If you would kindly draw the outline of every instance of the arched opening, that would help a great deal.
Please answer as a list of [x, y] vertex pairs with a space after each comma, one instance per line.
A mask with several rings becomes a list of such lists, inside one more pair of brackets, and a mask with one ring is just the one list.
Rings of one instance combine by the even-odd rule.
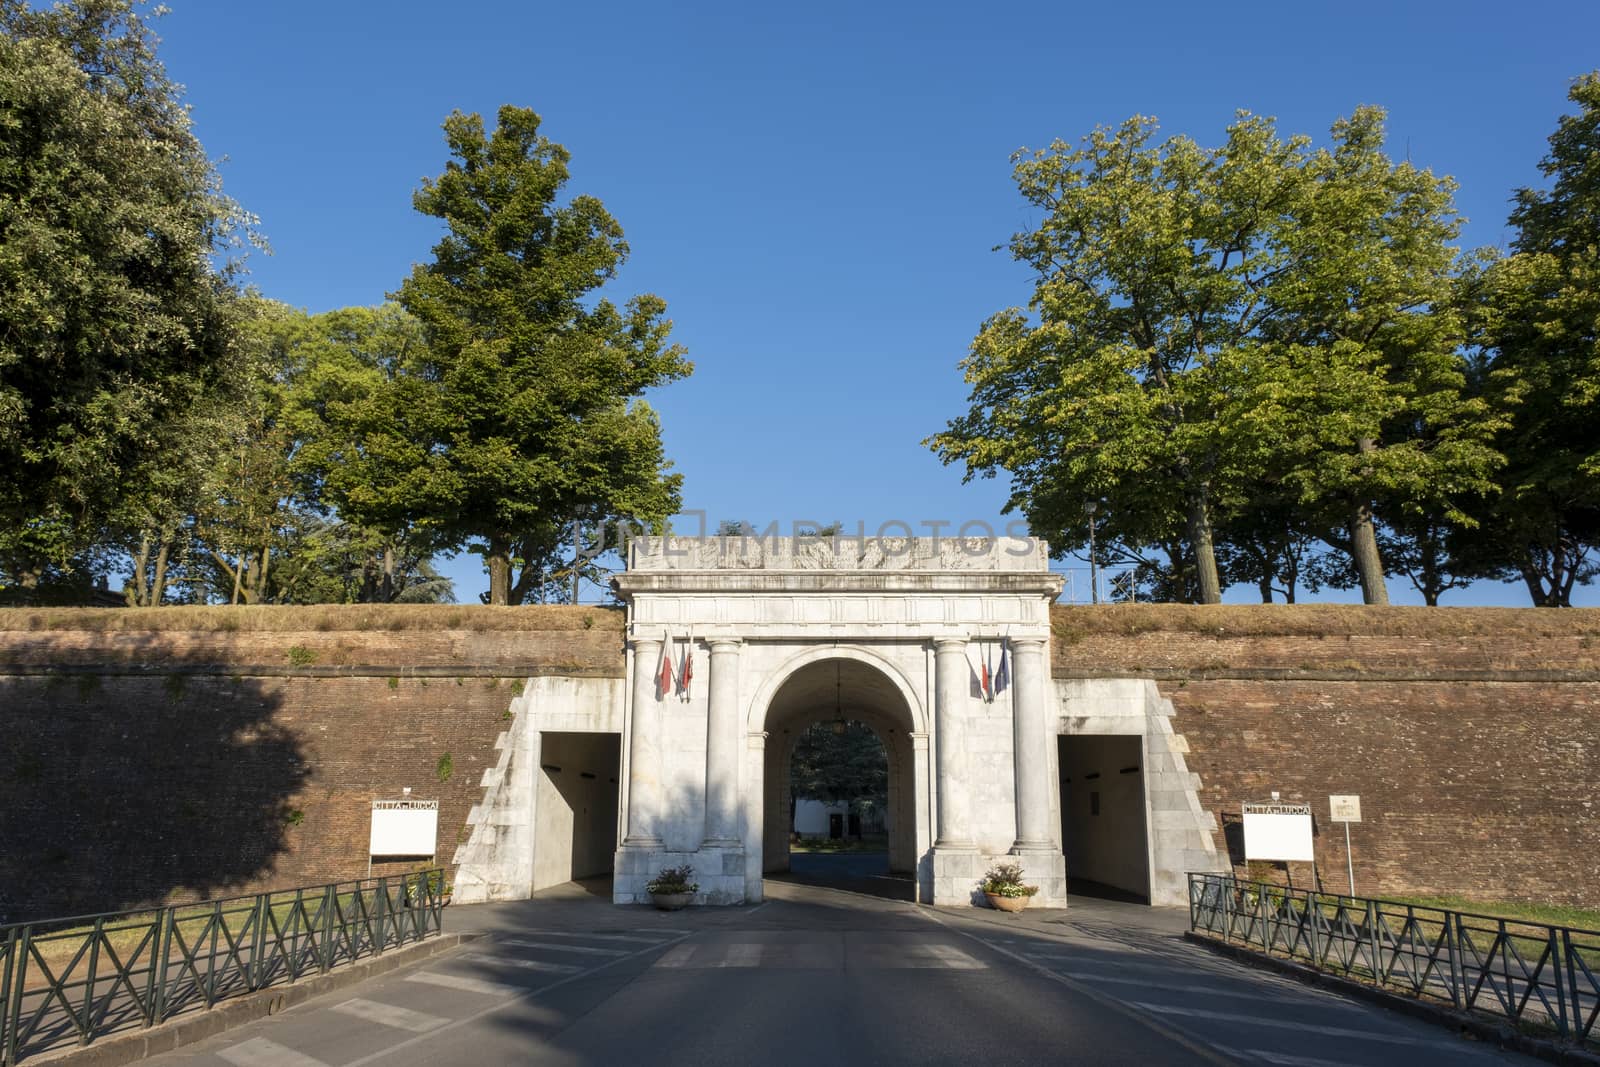
[[[835, 885], [906, 899], [914, 898], [917, 862], [913, 720], [900, 689], [881, 669], [858, 659], [835, 656], [808, 662], [789, 675], [772, 696], [765, 718], [762, 873], [794, 881]], [[801, 816], [814, 815], [819, 805], [824, 821], [819, 832]], [[856, 775], [836, 762], [853, 758], [864, 764]], [[881, 792], [870, 764], [881, 759]], [[794, 845], [797, 833], [820, 840]], [[834, 837], [833, 816], [838, 816], [839, 838]], [[869, 839], [869, 827], [883, 827]]]

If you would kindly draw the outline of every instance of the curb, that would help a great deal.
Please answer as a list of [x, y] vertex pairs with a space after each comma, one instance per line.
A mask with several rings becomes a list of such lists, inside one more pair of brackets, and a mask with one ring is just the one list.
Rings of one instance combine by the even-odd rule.
[[1516, 1029], [1512, 1023], [1405, 996], [1278, 957], [1266, 955], [1244, 947], [1188, 931], [1183, 936], [1185, 940], [1220, 955], [1279, 973], [1308, 985], [1329, 989], [1409, 1016], [1470, 1034], [1475, 1039], [1536, 1057], [1563, 1067], [1600, 1067], [1600, 1054], [1577, 1047], [1531, 1036]]
[[107, 1037], [88, 1046], [64, 1051], [48, 1051], [21, 1059], [21, 1067], [117, 1067], [181, 1048], [326, 994], [421, 961], [483, 936], [479, 934], [450, 933], [362, 960], [336, 971], [224, 1001], [211, 1009], [179, 1017], [148, 1029]]

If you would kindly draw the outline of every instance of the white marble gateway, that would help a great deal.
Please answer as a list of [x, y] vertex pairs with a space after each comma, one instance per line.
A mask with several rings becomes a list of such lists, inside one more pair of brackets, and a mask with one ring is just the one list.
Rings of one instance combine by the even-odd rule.
[[[543, 847], [575, 853], [557, 818], [538, 809], [554, 791], [534, 787], [540, 740], [555, 731], [620, 730], [614, 894], [617, 903], [645, 902], [645, 884], [664, 866], [693, 865], [701, 904], [760, 901], [764, 873], [787, 867], [790, 824], [788, 774], [793, 741], [811, 724], [842, 717], [870, 725], [883, 742], [889, 764], [890, 868], [914, 877], [917, 900], [939, 904], [981, 903], [980, 875], [996, 861], [1020, 863], [1045, 907], [1067, 903], [1061, 798], [1071, 794], [1058, 769], [1058, 736], [1087, 728], [1140, 737], [1137, 749], [1151, 768], [1136, 821], [1145, 825], [1151, 903], [1182, 904], [1182, 869], [1216, 869], [1210, 817], [1202, 811], [1164, 700], [1142, 681], [1053, 682], [1049, 670], [1050, 608], [1062, 588], [1041, 541], [1028, 539], [731, 537], [636, 540], [615, 586], [628, 609], [626, 682], [535, 679], [513, 707], [515, 718], [458, 861], [457, 895], [464, 899], [509, 899], [540, 887], [531, 871], [561, 869], [537, 855]], [[680, 681], [686, 656], [691, 668], [686, 688]]]

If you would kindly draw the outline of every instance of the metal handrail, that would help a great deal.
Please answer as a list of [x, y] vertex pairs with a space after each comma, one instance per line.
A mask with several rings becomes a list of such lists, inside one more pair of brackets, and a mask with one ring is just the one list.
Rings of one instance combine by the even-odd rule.
[[330, 970], [337, 966], [441, 933], [444, 873], [435, 869], [396, 879], [362, 879], [148, 910], [94, 914], [0, 926], [0, 1065], [10, 1067], [25, 1057], [69, 1044], [86, 1045], [108, 1034], [154, 1026], [186, 1011], [208, 1009], [223, 1000]]
[[1600, 1044], [1600, 932], [1381, 899], [1319, 893], [1217, 874], [1189, 873], [1190, 928], [1273, 955], [1283, 955], [1319, 969], [1363, 980], [1416, 997], [1448, 1001], [1455, 1009], [1482, 1012], [1525, 1024], [1578, 1044]]

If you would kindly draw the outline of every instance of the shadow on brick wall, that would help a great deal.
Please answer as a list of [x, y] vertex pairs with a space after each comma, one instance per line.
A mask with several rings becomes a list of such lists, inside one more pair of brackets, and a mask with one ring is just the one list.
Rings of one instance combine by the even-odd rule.
[[142, 677], [80, 675], [0, 679], [0, 922], [140, 907], [166, 901], [217, 896], [267, 873], [284, 849], [287, 829], [301, 818], [290, 802], [308, 774], [299, 740], [272, 720], [282, 697], [259, 679], [200, 676]]

